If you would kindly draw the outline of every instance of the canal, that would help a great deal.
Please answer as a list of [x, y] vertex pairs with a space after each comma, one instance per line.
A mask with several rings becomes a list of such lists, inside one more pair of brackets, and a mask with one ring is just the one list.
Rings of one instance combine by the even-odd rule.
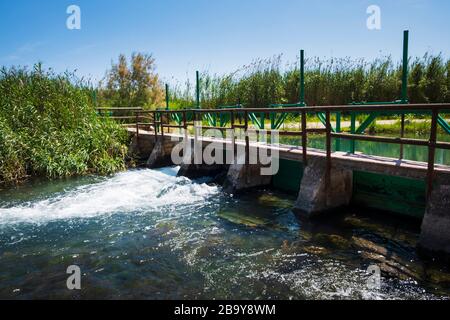
[[[359, 141], [355, 141], [355, 152], [360, 152], [367, 155], [386, 157], [398, 159], [400, 154], [400, 146], [397, 144], [393, 144], [377, 142]], [[428, 160], [428, 147], [422, 146], [404, 145], [403, 155], [403, 159], [416, 161], [427, 162]], [[326, 138], [322, 135], [313, 135], [308, 135], [308, 148], [312, 148], [324, 150], [326, 149]], [[450, 165], [450, 150], [436, 149], [435, 163], [438, 164]], [[332, 144], [333, 151], [351, 151], [351, 141], [340, 139], [333, 139]], [[300, 146], [301, 144], [301, 139], [289, 137], [280, 137], [279, 139], [281, 144]], [[425, 135], [405, 134], [405, 138], [428, 140], [429, 136]], [[439, 134], [437, 140], [441, 142], [450, 142], [450, 135], [446, 134]], [[398, 137], [398, 135], [384, 134], [381, 136], [392, 137]]]
[[[60, 299], [132, 299], [428, 299], [447, 299], [450, 295], [450, 274], [447, 266], [420, 259], [415, 252], [420, 222], [358, 208], [347, 209], [319, 221], [305, 221], [291, 210], [296, 197], [271, 190], [265, 190], [234, 196], [223, 193], [220, 187], [205, 180], [192, 181], [176, 176], [178, 168], [166, 168], [159, 170], [132, 170], [109, 177], [85, 177], [50, 182], [38, 180], [16, 188], [0, 191], [0, 298], [13, 299], [49, 298]], [[81, 291], [69, 291], [66, 287], [66, 267], [78, 264], [83, 274]], [[368, 287], [367, 267], [375, 264], [381, 267], [381, 288]]]

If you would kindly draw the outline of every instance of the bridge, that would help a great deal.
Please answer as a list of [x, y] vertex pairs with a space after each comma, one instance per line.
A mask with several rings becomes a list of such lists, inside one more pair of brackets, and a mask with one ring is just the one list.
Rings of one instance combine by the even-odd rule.
[[[181, 164], [180, 174], [192, 178], [208, 175], [223, 175], [224, 189], [232, 193], [256, 187], [271, 185], [295, 185], [298, 193], [295, 209], [310, 217], [354, 203], [376, 207], [369, 202], [378, 197], [378, 209], [409, 214], [422, 219], [420, 246], [428, 251], [450, 253], [450, 166], [436, 163], [435, 155], [437, 149], [450, 150], [450, 142], [438, 141], [438, 127], [444, 132], [446, 127], [440, 119], [450, 111], [450, 104], [377, 104], [369, 105], [325, 106], [315, 107], [298, 106], [250, 109], [240, 108], [165, 110], [154, 110], [128, 109], [135, 123], [126, 125], [128, 132], [133, 137], [132, 150], [146, 159], [148, 167], [172, 166], [171, 153], [182, 140], [192, 151], [199, 143], [202, 152], [212, 145], [226, 153], [231, 162], [207, 164], [193, 161], [194, 153], [187, 155], [181, 150], [184, 159], [192, 159]], [[399, 116], [402, 123], [398, 137], [367, 135], [367, 127], [360, 129], [370, 119], [382, 115]], [[430, 119], [429, 139], [413, 139], [404, 137], [404, 118], [408, 116], [421, 115]], [[354, 141], [366, 141], [397, 145], [399, 153], [397, 158], [370, 155], [355, 151]], [[275, 154], [280, 162], [279, 173], [273, 176], [261, 175], [261, 170], [266, 164], [251, 161], [251, 153], [265, 150], [270, 154]], [[403, 148], [407, 145], [425, 147], [428, 151], [428, 162], [423, 162], [403, 159]], [[397, 191], [406, 195], [404, 200], [376, 193], [368, 194], [359, 190], [370, 187], [373, 182], [373, 188], [389, 189], [393, 184]], [[281, 137], [294, 137], [299, 139], [299, 145], [271, 143], [257, 138], [275, 134]], [[325, 137], [324, 150], [308, 147], [309, 138], [317, 135]], [[342, 117], [351, 117], [351, 128], [346, 132], [339, 125]], [[228, 133], [227, 137], [203, 136], [207, 130]], [[278, 124], [290, 117], [291, 121], [287, 129]], [[353, 121], [356, 116], [363, 117], [359, 129]], [[343, 140], [350, 141], [350, 147], [345, 151], [342, 145]], [[316, 118], [323, 119], [323, 125], [317, 126]], [[388, 203], [398, 202], [397, 207]]]

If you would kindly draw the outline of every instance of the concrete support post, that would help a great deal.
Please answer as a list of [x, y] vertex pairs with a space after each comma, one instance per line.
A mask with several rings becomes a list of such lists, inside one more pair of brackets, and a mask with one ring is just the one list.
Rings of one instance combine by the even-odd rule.
[[332, 168], [330, 172], [329, 186], [326, 185], [326, 166], [325, 159], [315, 159], [308, 162], [308, 166], [306, 166], [304, 172], [297, 201], [294, 208], [309, 216], [347, 205], [349, 204], [352, 196], [353, 182], [353, 175], [352, 170]]
[[257, 187], [267, 186], [271, 184], [272, 180], [272, 175], [262, 175], [261, 170], [264, 166], [260, 164], [251, 164], [245, 165], [245, 161], [242, 156], [235, 161], [234, 160], [234, 164], [230, 165], [224, 184], [224, 191], [230, 193], [234, 193]]
[[445, 254], [446, 258], [450, 258], [450, 180], [443, 183], [437, 181], [429, 197], [424, 218], [422, 223], [419, 247], [422, 251], [426, 251], [432, 253], [440, 253]]

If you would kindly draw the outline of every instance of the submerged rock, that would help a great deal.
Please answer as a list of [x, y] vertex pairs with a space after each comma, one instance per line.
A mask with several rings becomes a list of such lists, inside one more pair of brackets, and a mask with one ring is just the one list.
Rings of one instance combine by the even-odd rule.
[[407, 263], [398, 255], [387, 248], [366, 239], [357, 237], [352, 237], [353, 245], [362, 252], [359, 254], [364, 258], [369, 260], [376, 261], [381, 270], [390, 275], [404, 280], [411, 279], [411, 278], [420, 280], [423, 271], [421, 266], [411, 263]]
[[220, 211], [218, 214], [219, 217], [235, 224], [243, 225], [249, 227], [254, 228], [267, 226], [270, 222], [270, 221], [260, 217], [244, 215], [234, 211]]
[[450, 273], [434, 268], [429, 268], [427, 269], [426, 270], [426, 274], [427, 280], [428, 280], [433, 283], [441, 285], [448, 287], [450, 287]]
[[324, 246], [339, 249], [346, 249], [350, 247], [351, 246], [351, 242], [343, 237], [335, 234], [331, 235], [321, 233], [316, 235], [313, 238], [316, 242]]
[[404, 231], [399, 232], [399, 230], [391, 225], [384, 223], [380, 223], [365, 219], [354, 216], [344, 218], [344, 222], [353, 228], [360, 229], [364, 229], [374, 233], [385, 238], [397, 241], [402, 241], [410, 246], [415, 247], [417, 243], [417, 235], [410, 232]]
[[289, 208], [293, 207], [293, 201], [292, 201], [288, 199], [284, 199], [275, 195], [271, 194], [262, 194], [258, 199], [258, 203], [263, 206], [266, 206], [280, 208]]
[[156, 224], [154, 228], [150, 229], [148, 232], [148, 236], [161, 236], [166, 234], [174, 230], [176, 225], [177, 224], [173, 221], [163, 221], [165, 222], [160, 222]]
[[327, 248], [316, 246], [306, 246], [308, 247], [304, 247], [303, 250], [304, 251], [308, 253], [316, 255], [329, 254], [329, 250], [325, 249]]

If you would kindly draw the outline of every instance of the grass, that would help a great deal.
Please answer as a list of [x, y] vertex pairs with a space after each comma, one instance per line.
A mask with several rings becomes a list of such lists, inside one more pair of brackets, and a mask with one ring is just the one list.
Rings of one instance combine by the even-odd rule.
[[94, 173], [108, 174], [125, 168], [124, 157], [127, 150], [126, 144], [127, 136], [123, 129], [111, 121], [100, 119], [96, 113], [90, 87], [72, 74], [56, 74], [49, 70], [45, 70], [38, 64], [31, 70], [24, 68], [4, 68], [0, 70], [0, 147], [0, 185], [14, 184], [24, 180], [31, 176], [54, 178]]
[[[428, 137], [430, 134], [431, 120], [425, 119], [422, 121], [413, 121], [409, 119], [406, 119], [404, 129], [405, 135], [412, 137]], [[401, 126], [400, 120], [390, 124], [384, 124], [376, 123], [378, 124], [373, 124], [366, 130], [370, 133], [378, 134], [381, 133], [393, 135], [400, 136]], [[438, 134], [443, 136], [450, 137], [439, 125], [438, 128]]]

